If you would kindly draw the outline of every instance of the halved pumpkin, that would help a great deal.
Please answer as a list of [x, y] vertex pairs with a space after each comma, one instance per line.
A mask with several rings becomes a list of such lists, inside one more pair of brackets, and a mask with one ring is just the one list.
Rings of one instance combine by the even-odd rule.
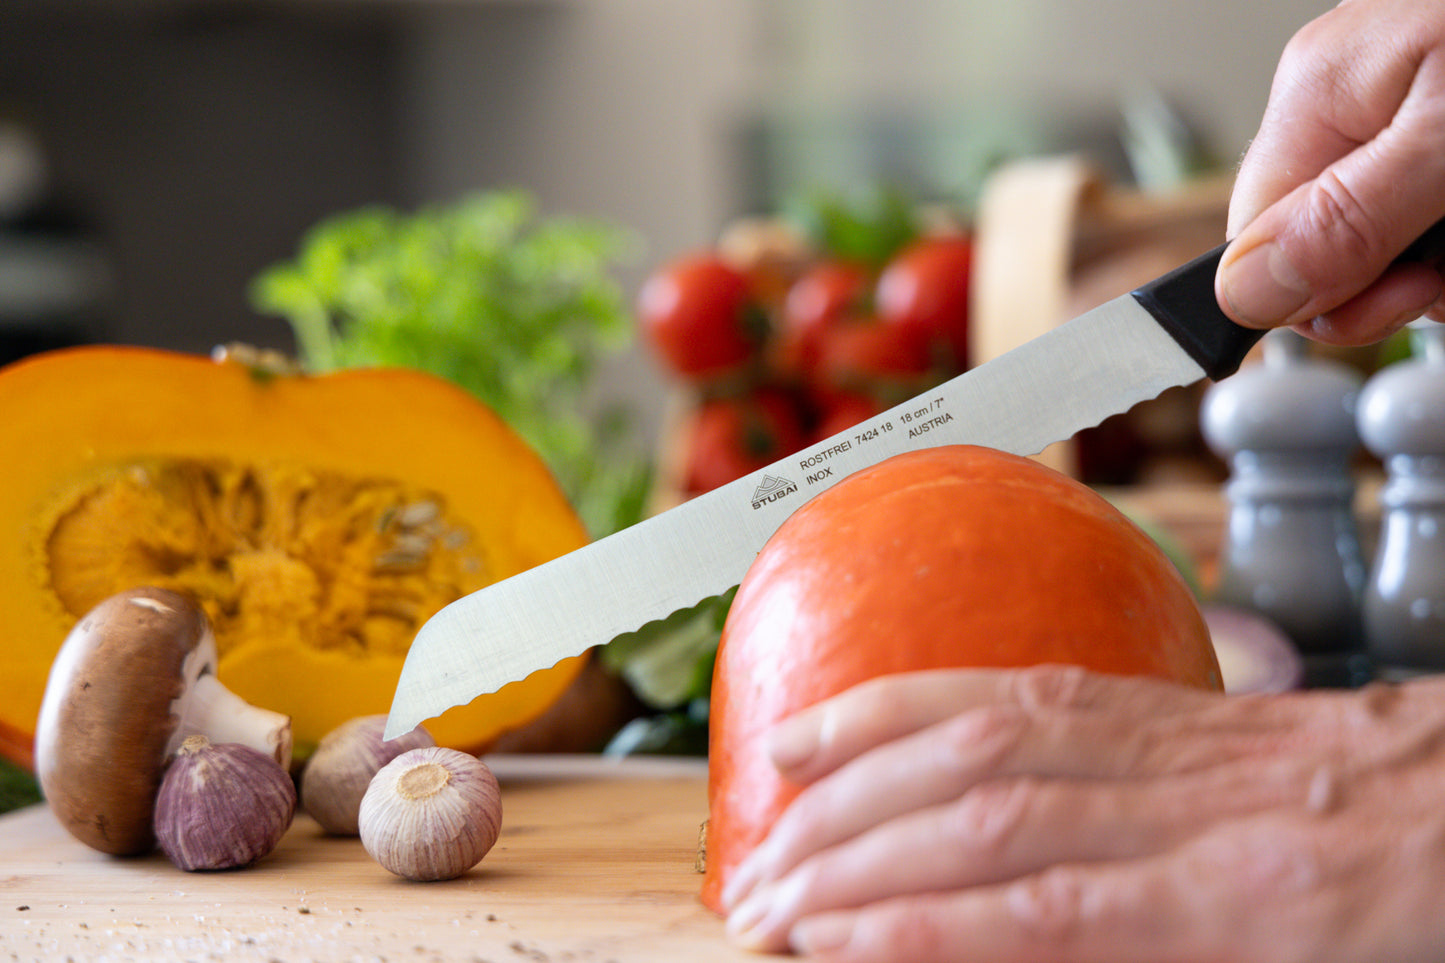
[[1034, 461], [976, 446], [950, 446], [902, 454], [851, 476], [803, 505], [774, 534], [746, 573], [725, 622], [713, 680], [710, 721], [709, 810], [703, 903], [720, 912], [720, 895], [735, 867], [762, 838], [797, 791], [770, 763], [762, 740], [773, 723], [876, 675], [948, 667], [1015, 667], [1062, 662], [1114, 674], [1151, 676], [1219, 690], [1222, 681], [1208, 631], [1190, 588], [1160, 548], [1125, 516], [1085, 486]]
[[[387, 711], [410, 639], [423, 621], [453, 599], [585, 544], [586, 531], [538, 456], [490, 410], [447, 381], [406, 369], [357, 369], [316, 376], [263, 372], [243, 364], [143, 348], [100, 346], [41, 354], [0, 369], [0, 620], [0, 673], [6, 697], [0, 704], [0, 754], [29, 766], [33, 729], [51, 662], [72, 623], [99, 601], [120, 590], [147, 583], [188, 593], [203, 605], [217, 630], [220, 680], [249, 702], [289, 714], [300, 751], [349, 717]], [[427, 723], [438, 743], [473, 750], [538, 716], [566, 690], [583, 663], [577, 657]]]

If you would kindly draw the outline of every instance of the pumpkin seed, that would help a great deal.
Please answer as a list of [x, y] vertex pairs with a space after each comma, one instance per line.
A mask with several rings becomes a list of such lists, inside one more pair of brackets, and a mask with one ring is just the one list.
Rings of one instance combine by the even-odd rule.
[[410, 529], [419, 528], [438, 519], [441, 513], [441, 506], [433, 501], [425, 500], [411, 503], [400, 507], [396, 514], [397, 521], [403, 529]]
[[447, 517], [441, 500], [413, 486], [387, 479], [358, 478], [298, 465], [258, 465], [194, 459], [144, 462], [119, 467], [57, 505], [44, 543], [52, 589], [60, 604], [76, 618], [113, 593], [147, 583], [202, 598], [222, 655], [252, 639], [285, 633], [301, 645], [330, 650], [403, 651], [422, 621], [445, 605], [491, 581], [469, 530]]

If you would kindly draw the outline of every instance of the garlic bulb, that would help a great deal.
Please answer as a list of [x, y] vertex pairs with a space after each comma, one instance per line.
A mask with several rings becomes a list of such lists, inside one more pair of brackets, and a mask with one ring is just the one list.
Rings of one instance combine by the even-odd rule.
[[426, 730], [419, 727], [390, 741], [383, 739], [387, 716], [381, 714], [352, 718], [323, 737], [302, 772], [300, 795], [302, 808], [328, 832], [337, 835], [355, 836], [358, 832], [358, 813], [361, 800], [376, 772], [397, 756], [410, 749], [434, 746], [435, 742]]
[[377, 772], [361, 801], [359, 812], [359, 834], [364, 848], [378, 863], [391, 872], [408, 879], [429, 881], [456, 878], [476, 865], [494, 845], [500, 832], [502, 810], [499, 784], [489, 768], [478, 758], [453, 749], [433, 747], [408, 750]]
[[249, 865], [272, 851], [292, 822], [298, 799], [289, 773], [273, 758], [249, 746], [233, 743], [212, 744], [203, 734], [187, 737], [165, 772], [155, 801], [154, 828], [159, 847], [176, 866], [186, 871], [226, 869]]

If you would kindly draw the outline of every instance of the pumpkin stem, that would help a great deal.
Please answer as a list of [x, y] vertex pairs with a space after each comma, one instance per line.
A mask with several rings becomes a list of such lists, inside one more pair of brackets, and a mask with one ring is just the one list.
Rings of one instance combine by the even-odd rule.
[[211, 359], [218, 363], [236, 363], [248, 368], [253, 378], [263, 382], [276, 377], [291, 376], [302, 374], [302, 366], [297, 360], [277, 350], [260, 348], [241, 342], [231, 342], [213, 348]]

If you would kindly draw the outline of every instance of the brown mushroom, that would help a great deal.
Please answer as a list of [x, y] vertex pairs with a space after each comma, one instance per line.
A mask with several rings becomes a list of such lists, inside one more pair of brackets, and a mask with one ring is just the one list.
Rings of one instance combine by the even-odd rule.
[[76, 624], [62, 645], [52, 666], [37, 723], [35, 746], [36, 771], [46, 800], [60, 822], [78, 839], [97, 850], [116, 855], [139, 855], [155, 848], [151, 815], [164, 768], [187, 735], [204, 734], [213, 742], [251, 745], [289, 768], [291, 751], [290, 718], [250, 705], [225, 688], [216, 678], [217, 650], [209, 621], [195, 601], [172, 591], [145, 586], [118, 594], [99, 604]]

